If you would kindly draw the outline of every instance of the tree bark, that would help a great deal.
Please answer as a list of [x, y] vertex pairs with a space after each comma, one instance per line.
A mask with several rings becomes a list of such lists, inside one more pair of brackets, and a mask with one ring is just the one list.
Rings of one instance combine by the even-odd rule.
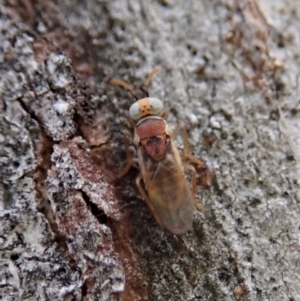
[[[199, 1], [159, 0], [147, 1], [125, 0], [98, 1], [94, 0], [76, 1], [7, 0], [0, 3], [0, 171], [0, 273], [1, 277], [0, 294], [2, 300], [270, 300], [300, 300], [299, 214], [300, 136], [299, 68], [300, 62], [300, 7], [297, 1], [225, 0]], [[136, 170], [132, 170], [117, 183], [116, 175], [126, 164], [124, 137], [131, 137], [132, 130], [128, 125], [128, 110], [134, 99], [129, 92], [108, 83], [111, 78], [120, 78], [134, 86], [139, 96], [144, 97], [139, 89], [152, 69], [157, 66], [162, 67], [162, 73], [154, 77], [149, 88], [150, 96], [160, 98], [169, 112], [168, 123], [173, 129], [181, 120], [186, 123], [189, 133], [190, 148], [194, 156], [205, 161], [215, 176], [210, 189], [198, 186], [196, 196], [210, 214], [196, 212], [193, 227], [187, 234], [178, 237], [160, 229], [135, 187]], [[178, 137], [176, 144], [182, 149], [182, 140]]]

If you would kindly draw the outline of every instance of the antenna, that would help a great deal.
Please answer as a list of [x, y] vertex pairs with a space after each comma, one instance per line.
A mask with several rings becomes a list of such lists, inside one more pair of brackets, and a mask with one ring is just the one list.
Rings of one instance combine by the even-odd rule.
[[123, 87], [124, 89], [128, 91], [133, 95], [136, 100], [138, 100], [138, 98], [136, 93], [132, 86], [129, 85], [129, 84], [122, 80], [120, 79], [115, 78], [111, 79], [109, 83], [113, 85], [115, 85]]
[[[148, 75], [141, 87], [141, 90], [145, 93], [148, 98], [149, 96], [148, 88], [154, 76], [162, 71], [163, 70], [159, 67], [155, 67]], [[114, 78], [113, 78], [108, 82], [113, 85], [120, 86], [131, 93], [137, 101], [139, 99], [133, 87], [126, 82], [120, 79]]]

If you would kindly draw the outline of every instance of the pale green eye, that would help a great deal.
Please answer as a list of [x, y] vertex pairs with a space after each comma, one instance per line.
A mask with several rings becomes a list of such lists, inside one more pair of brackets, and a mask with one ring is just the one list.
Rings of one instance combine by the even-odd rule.
[[163, 109], [163, 105], [162, 101], [156, 98], [144, 98], [139, 100], [132, 104], [129, 110], [129, 115], [133, 120], [137, 120], [147, 115], [159, 115], [159, 113], [161, 113]]

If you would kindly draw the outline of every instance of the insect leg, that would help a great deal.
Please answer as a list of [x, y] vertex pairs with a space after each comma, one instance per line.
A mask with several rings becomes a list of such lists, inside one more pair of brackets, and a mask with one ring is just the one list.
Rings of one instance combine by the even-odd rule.
[[178, 125], [173, 134], [175, 140], [181, 130], [184, 146], [183, 152], [183, 156], [184, 158], [188, 158], [191, 161], [196, 164], [205, 164], [205, 163], [199, 160], [190, 154], [189, 149], [188, 135], [185, 123], [181, 121]]
[[205, 162], [200, 160], [194, 156], [190, 153], [189, 148], [188, 136], [186, 126], [183, 122], [180, 122], [178, 126], [175, 130], [173, 135], [174, 139], [179, 133], [181, 130], [184, 144], [184, 148], [182, 154], [183, 159], [187, 159], [192, 163], [195, 165], [195, 170], [198, 172], [199, 176], [199, 181], [202, 186], [207, 186], [208, 188], [211, 184], [213, 176], [213, 173], [209, 171], [207, 167]]
[[122, 178], [127, 174], [131, 167], [134, 167], [138, 169], [138, 167], [134, 162], [131, 154], [129, 150], [128, 139], [128, 138], [125, 134], [124, 138], [124, 142], [126, 154], [126, 160], [127, 162], [124, 168], [119, 172], [117, 176], [117, 180], [121, 179]]
[[153, 212], [154, 212], [154, 208], [153, 205], [150, 200], [146, 192], [142, 186], [142, 176], [140, 172], [136, 179], [136, 184], [140, 194], [141, 195], [143, 199], [152, 211]]
[[160, 115], [160, 117], [164, 119], [165, 120], [166, 120], [169, 114], [169, 112], [167, 111], [162, 111]]
[[196, 198], [196, 172], [197, 174], [195, 167], [185, 162], [183, 164], [185, 169], [187, 169], [191, 171], [192, 173], [192, 180], [191, 195], [193, 202], [196, 208], [201, 211], [201, 212], [205, 214], [205, 209], [204, 205], [197, 201]]

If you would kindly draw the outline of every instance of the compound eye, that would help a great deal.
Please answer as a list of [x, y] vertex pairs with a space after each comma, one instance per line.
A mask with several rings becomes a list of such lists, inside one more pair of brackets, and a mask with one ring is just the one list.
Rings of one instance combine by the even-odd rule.
[[156, 98], [145, 98], [139, 100], [132, 104], [129, 110], [129, 114], [132, 119], [134, 120], [138, 120], [143, 117], [147, 115], [157, 115], [162, 112], [163, 108], [163, 104], [162, 101]]
[[152, 112], [152, 114], [156, 114], [154, 115], [161, 113], [163, 109], [163, 104], [161, 100], [156, 98], [149, 98], [150, 108]]

